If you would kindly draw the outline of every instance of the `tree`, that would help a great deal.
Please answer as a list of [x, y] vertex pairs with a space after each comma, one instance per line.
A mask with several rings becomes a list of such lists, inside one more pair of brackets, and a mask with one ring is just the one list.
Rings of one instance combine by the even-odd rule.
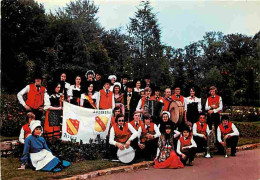
[[152, 12], [152, 8], [149, 1], [142, 1], [136, 13], [134, 18], [130, 18], [130, 23], [128, 27], [129, 36], [130, 36], [129, 40], [131, 55], [132, 59], [133, 57], [133, 62], [134, 76], [139, 78], [145, 75], [151, 75], [151, 80], [157, 84], [161, 84], [162, 69], [166, 70], [162, 65], [168, 66], [168, 72], [169, 70], [169, 63], [161, 62], [167, 60], [163, 56], [163, 47], [160, 40], [161, 31], [157, 22], [156, 15]]
[[7, 0], [1, 2], [2, 16], [2, 59], [2, 76], [3, 78], [2, 85], [10, 91], [14, 91], [22, 88], [26, 82], [30, 80], [31, 76], [35, 70], [35, 66], [39, 64], [44, 53], [42, 51], [44, 44], [44, 40], [42, 39], [42, 35], [45, 30], [46, 26], [46, 20], [43, 6], [39, 4], [32, 0]]

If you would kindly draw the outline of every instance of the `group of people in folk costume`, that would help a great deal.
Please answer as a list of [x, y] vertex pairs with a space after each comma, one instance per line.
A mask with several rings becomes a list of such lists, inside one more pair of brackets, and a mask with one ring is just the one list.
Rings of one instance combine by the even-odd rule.
[[[48, 95], [46, 87], [42, 86], [42, 77], [36, 75], [33, 84], [28, 85], [17, 94], [18, 100], [28, 112], [28, 117], [29, 123], [23, 126], [20, 134], [19, 141], [25, 144], [21, 167], [23, 170], [25, 162], [31, 158], [35, 158], [30, 154], [41, 153], [44, 151], [47, 159], [46, 151], [50, 152], [44, 139], [40, 136], [42, 132], [47, 138], [52, 139], [53, 136], [60, 137], [60, 128], [62, 109], [62, 102], [65, 101], [82, 107], [96, 109], [114, 109], [109, 132], [109, 141], [111, 154], [115, 155], [117, 149], [128, 149], [131, 145], [135, 150], [137, 159], [154, 160], [154, 168], [181, 168], [185, 165], [192, 165], [196, 152], [206, 152], [207, 144], [210, 132], [213, 131], [212, 124], [214, 124], [216, 137], [216, 146], [221, 154], [224, 150], [224, 147], [231, 146], [231, 156], [235, 156], [239, 133], [235, 125], [229, 121], [228, 116], [222, 116], [220, 124], [220, 113], [223, 107], [222, 98], [216, 94], [216, 89], [214, 86], [210, 87], [210, 95], [207, 99], [205, 107], [207, 115], [203, 113], [201, 102], [201, 98], [195, 97], [195, 88], [190, 88], [190, 96], [186, 98], [182, 96], [180, 87], [175, 87], [173, 95], [171, 88], [165, 88], [164, 92], [164, 96], [161, 96], [159, 88], [152, 85], [149, 77], [145, 77], [144, 81], [138, 79], [133, 82], [129, 80], [129, 76], [123, 75], [121, 82], [117, 82], [117, 77], [113, 74], [103, 81], [100, 74], [90, 70], [85, 74], [86, 78], [83, 84], [81, 76], [76, 76], [75, 80], [75, 84], [71, 85], [66, 81], [66, 74], [62, 73], [58, 82], [48, 86]], [[172, 101], [181, 103], [184, 107], [184, 122], [176, 125], [171, 119], [171, 114], [169, 108]], [[155, 101], [159, 108], [159, 112], [150, 114], [146, 107], [151, 101]], [[45, 109], [47, 111], [42, 129], [41, 124], [33, 125], [34, 119], [41, 120]], [[57, 171], [69, 165], [60, 162], [55, 164], [51, 169]], [[41, 133], [36, 133], [34, 129], [41, 130]], [[27, 93], [27, 100], [25, 101], [23, 96]], [[43, 166], [41, 170], [47, 170]]]

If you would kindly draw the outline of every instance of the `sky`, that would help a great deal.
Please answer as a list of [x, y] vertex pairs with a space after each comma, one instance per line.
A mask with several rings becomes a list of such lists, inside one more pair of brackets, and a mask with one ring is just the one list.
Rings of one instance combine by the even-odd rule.
[[[164, 0], [150, 0], [153, 11], [156, 15], [161, 30], [161, 40], [163, 44], [178, 48], [183, 48], [193, 42], [202, 40], [206, 32], [215, 31], [219, 31], [225, 34], [238, 33], [250, 36], [253, 36], [260, 31], [260, 0], [252, 1], [248, 0], [240, 1], [233, 0], [227, 1], [208, 1], [210, 0], [202, 1], [192, 0], [188, 1]], [[123, 32], [126, 32], [126, 28], [130, 21], [129, 17], [133, 18], [141, 1], [139, 0], [95, 0], [94, 3], [99, 7], [99, 11], [97, 15], [102, 26], [107, 30], [120, 27], [122, 28]], [[35, 0], [44, 5], [46, 12], [52, 11], [55, 12], [55, 9], [65, 7], [71, 0]]]

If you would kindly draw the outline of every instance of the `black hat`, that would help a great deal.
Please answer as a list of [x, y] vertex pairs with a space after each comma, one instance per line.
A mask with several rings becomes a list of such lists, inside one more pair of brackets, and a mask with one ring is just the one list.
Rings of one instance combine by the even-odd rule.
[[144, 76], [144, 79], [151, 79], [149, 74], [148, 74]]
[[156, 86], [152, 89], [155, 91], [160, 91], [160, 88], [157, 86]]
[[172, 131], [173, 128], [172, 123], [169, 121], [168, 121], [165, 123], [164, 124], [165, 129], [171, 129]]
[[35, 79], [43, 79], [42, 74], [38, 73], [35, 73], [34, 78]]
[[121, 77], [122, 79], [126, 78], [129, 79], [129, 76], [127, 74], [123, 74]]
[[229, 120], [229, 117], [227, 115], [223, 115], [221, 118], [221, 121], [226, 120], [230, 121]]
[[107, 79], [106, 78], [103, 82], [103, 86], [104, 85], [107, 83], [109, 83], [111, 86], [111, 80]]
[[133, 82], [127, 82], [126, 85], [128, 88], [134, 88], [134, 86]]
[[189, 129], [188, 125], [185, 125], [182, 130], [182, 133], [185, 131], [191, 132], [190, 127]]

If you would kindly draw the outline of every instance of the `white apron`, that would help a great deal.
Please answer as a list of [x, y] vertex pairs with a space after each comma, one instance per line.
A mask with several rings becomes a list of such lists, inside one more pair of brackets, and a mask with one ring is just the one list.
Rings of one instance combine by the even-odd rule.
[[53, 156], [51, 152], [50, 152], [45, 149], [41, 150], [40, 152], [36, 153], [30, 153], [30, 156], [32, 164], [36, 169], [37, 170], [39, 170], [46, 166], [51, 160], [55, 158], [55, 156]]

